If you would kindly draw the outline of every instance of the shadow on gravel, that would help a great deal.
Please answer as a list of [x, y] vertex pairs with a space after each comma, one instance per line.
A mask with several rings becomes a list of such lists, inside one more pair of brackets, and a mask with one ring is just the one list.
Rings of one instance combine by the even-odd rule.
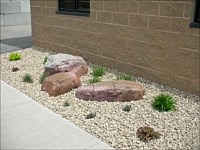
[[18, 50], [27, 48], [32, 46], [32, 38], [31, 36], [27, 36], [25, 37], [13, 38], [9, 39], [5, 39], [1, 40], [1, 54], [9, 52]]

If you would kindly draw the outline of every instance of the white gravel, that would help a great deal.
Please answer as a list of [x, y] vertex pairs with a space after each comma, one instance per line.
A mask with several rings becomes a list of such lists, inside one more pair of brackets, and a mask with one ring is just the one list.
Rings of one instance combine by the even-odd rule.
[[[29, 96], [38, 102], [64, 117], [83, 129], [107, 143], [111, 146], [117, 149], [199, 149], [199, 97], [180, 91], [176, 89], [154, 83], [141, 78], [135, 78], [135, 80], [145, 86], [145, 95], [142, 100], [129, 102], [104, 102], [86, 101], [75, 98], [75, 89], [68, 93], [55, 97], [49, 97], [47, 93], [41, 90], [41, 86], [39, 83], [39, 76], [44, 70], [43, 64], [44, 57], [53, 53], [51, 52], [38, 50], [35, 46], [34, 49], [30, 48], [19, 51], [23, 59], [16, 61], [8, 61], [8, 54], [1, 54], [1, 79]], [[173, 96], [177, 103], [177, 110], [173, 112], [159, 112], [153, 109], [150, 104], [152, 98], [161, 92], [169, 93], [172, 97]], [[153, 140], [148, 143], [141, 142], [136, 136], [137, 128], [144, 126], [153, 127], [155, 131], [157, 131], [162, 134], [161, 139]], [[116, 79], [117, 71], [108, 70], [102, 80], [111, 80]], [[33, 77], [34, 83], [31, 84], [22, 82], [22, 77], [25, 73], [29, 73]], [[81, 78], [83, 85], [88, 83], [90, 76], [91, 69], [90, 68], [87, 75]], [[96, 117], [92, 119], [85, 119], [85, 116], [90, 112], [96, 112]], [[122, 107], [127, 104], [132, 106], [132, 110], [129, 112], [123, 112]], [[70, 103], [70, 107], [62, 107], [65, 101]], [[12, 72], [12, 67], [18, 67], [20, 71]]]

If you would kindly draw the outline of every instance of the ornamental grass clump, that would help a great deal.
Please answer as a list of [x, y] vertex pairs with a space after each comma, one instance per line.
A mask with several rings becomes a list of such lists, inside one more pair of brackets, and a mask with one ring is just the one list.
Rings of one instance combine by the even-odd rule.
[[92, 79], [89, 79], [89, 83], [95, 83], [100, 82], [100, 78], [96, 77], [92, 77]]
[[87, 119], [91, 119], [95, 117], [96, 117], [96, 113], [90, 113], [86, 115], [85, 118]]
[[43, 80], [49, 75], [44, 71], [40, 76], [39, 81], [40, 84], [42, 84]]
[[68, 101], [67, 101], [62, 105], [65, 107], [71, 106], [70, 105]]
[[26, 73], [22, 78], [23, 78], [23, 82], [33, 83], [33, 79], [32, 79], [31, 75], [30, 75]]
[[125, 105], [122, 109], [123, 111], [128, 112], [131, 110], [131, 105]]
[[13, 52], [9, 54], [9, 60], [12, 61], [20, 60], [21, 59], [21, 55], [20, 54], [16, 52], [16, 53]]
[[160, 93], [162, 94], [158, 94], [160, 95], [154, 97], [154, 99], [153, 99], [151, 104], [153, 108], [162, 112], [162, 111], [166, 111], [175, 110], [175, 104], [176, 104], [173, 98], [173, 97], [168, 94]]
[[43, 66], [47, 61], [48, 57], [45, 57], [43, 62]]
[[98, 66], [94, 66], [92, 69], [92, 76], [95, 77], [99, 77], [104, 75], [105, 73], [105, 68], [103, 67]]
[[126, 74], [122, 74], [117, 76], [117, 80], [133, 80], [133, 79], [132, 75]]

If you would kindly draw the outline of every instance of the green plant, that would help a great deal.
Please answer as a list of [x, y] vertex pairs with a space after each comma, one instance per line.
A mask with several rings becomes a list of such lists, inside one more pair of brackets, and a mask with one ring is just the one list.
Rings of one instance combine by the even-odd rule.
[[43, 66], [47, 61], [48, 57], [45, 57], [43, 62]]
[[62, 105], [65, 107], [71, 106], [70, 105], [68, 101], [67, 101]]
[[33, 81], [32, 77], [30, 77], [32, 76], [26, 73], [23, 77], [23, 82], [25, 82], [32, 83]]
[[12, 61], [20, 60], [21, 59], [21, 55], [20, 54], [16, 52], [16, 53], [13, 52], [9, 54], [9, 60]]
[[95, 117], [96, 117], [96, 113], [91, 113], [87, 114], [85, 118], [87, 119], [91, 119]]
[[92, 75], [95, 77], [99, 77], [105, 74], [105, 68], [103, 67], [98, 66], [94, 66], [92, 69]]
[[100, 79], [98, 77], [94, 77], [91, 79], [89, 79], [89, 83], [93, 83], [100, 82]]
[[166, 111], [175, 110], [175, 102], [173, 98], [174, 97], [172, 97], [168, 94], [160, 93], [162, 94], [160, 94], [157, 96], [155, 96], [151, 104], [154, 109], [161, 111]]
[[117, 76], [117, 80], [133, 80], [133, 79], [132, 75], [126, 74], [122, 74]]
[[39, 81], [40, 84], [42, 84], [43, 80], [49, 75], [44, 71], [40, 76]]
[[131, 105], [126, 105], [121, 109], [124, 111], [129, 112], [131, 109]]

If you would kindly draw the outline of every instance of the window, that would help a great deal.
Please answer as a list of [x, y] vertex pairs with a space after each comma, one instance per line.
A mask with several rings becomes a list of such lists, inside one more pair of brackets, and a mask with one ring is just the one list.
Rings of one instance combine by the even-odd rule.
[[90, 0], [58, 0], [58, 6], [59, 12], [65, 12], [71, 14], [69, 13], [74, 14], [89, 14], [90, 10]]
[[194, 12], [193, 10], [192, 23], [190, 25], [191, 28], [200, 28], [200, 0], [195, 0], [194, 7], [193, 8]]

